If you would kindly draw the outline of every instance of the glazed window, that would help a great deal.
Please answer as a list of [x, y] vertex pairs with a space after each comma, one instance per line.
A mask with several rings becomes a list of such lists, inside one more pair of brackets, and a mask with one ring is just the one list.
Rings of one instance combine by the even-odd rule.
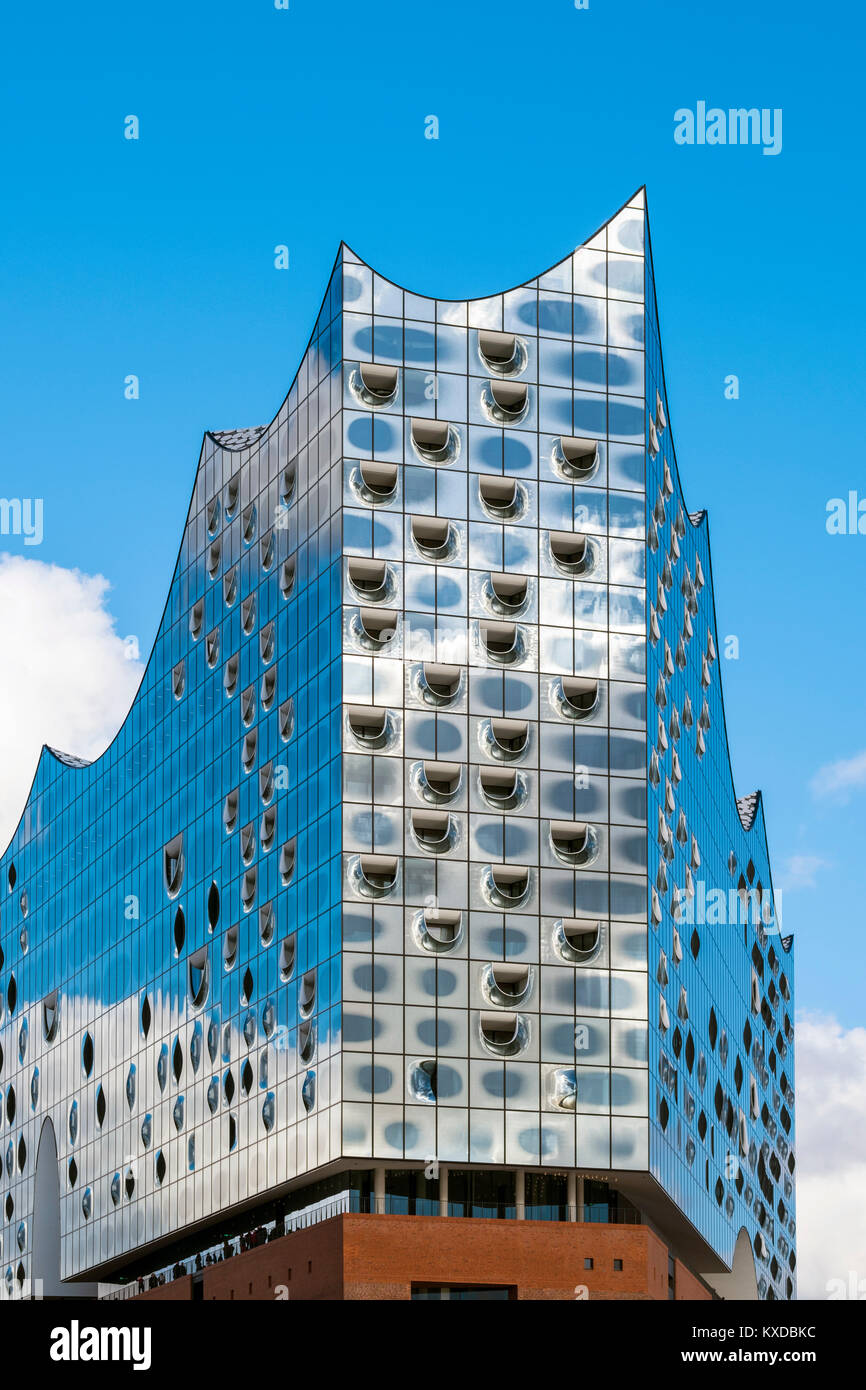
[[269, 760], [259, 771], [259, 792], [261, 801], [266, 805], [272, 800], [275, 786], [274, 771], [273, 761]]
[[484, 872], [485, 884], [488, 898], [493, 905], [504, 908], [515, 908], [523, 905], [529, 896], [530, 884], [530, 871], [526, 866], [491, 865]]
[[294, 934], [283, 940], [280, 947], [279, 966], [280, 977], [283, 982], [288, 981], [294, 968], [296, 949], [296, 938]]
[[223, 592], [224, 602], [227, 607], [231, 607], [236, 600], [237, 594], [238, 572], [236, 565], [224, 575], [223, 582]]
[[257, 886], [257, 872], [254, 867], [247, 870], [243, 876], [241, 883], [241, 900], [244, 911], [249, 912], [254, 905], [255, 901]]
[[479, 633], [488, 658], [492, 661], [503, 664], [513, 663], [521, 657], [523, 650], [522, 635], [517, 625], [513, 623], [490, 621], [481, 621], [479, 625]]
[[462, 779], [462, 770], [460, 764], [440, 761], [423, 761], [419, 771], [419, 789], [428, 801], [446, 801], [452, 799], [460, 790]]
[[525, 382], [507, 381], [492, 378], [485, 389], [484, 398], [487, 411], [491, 418], [502, 423], [515, 423], [523, 419], [528, 407], [528, 387]]
[[412, 810], [411, 815], [412, 832], [417, 844], [427, 852], [437, 854], [446, 852], [454, 846], [456, 835], [449, 813], [444, 811]]
[[445, 421], [421, 419], [412, 419], [410, 428], [412, 444], [419, 457], [428, 462], [447, 462], [456, 455], [457, 432]]
[[245, 865], [249, 865], [255, 856], [256, 844], [254, 824], [250, 822], [243, 827], [241, 831], [240, 843], [242, 860]]
[[262, 817], [260, 827], [260, 839], [261, 847], [264, 852], [269, 852], [273, 846], [275, 841], [277, 825], [277, 816], [276, 807], [268, 807]]
[[531, 991], [532, 979], [530, 968], [526, 965], [507, 963], [493, 963], [485, 968], [483, 983], [484, 992], [492, 1003], [499, 1005], [513, 1006], [525, 1001]]
[[564, 863], [575, 865], [584, 865], [593, 861], [598, 853], [598, 836], [592, 826], [583, 823], [559, 821], [551, 821], [549, 830], [551, 846], [556, 856]]
[[233, 926], [226, 932], [223, 945], [223, 956], [225, 968], [229, 970], [233, 967], [236, 962], [238, 949], [238, 930], [237, 926]]
[[424, 1103], [435, 1103], [437, 1096], [437, 1063], [434, 1058], [416, 1063], [411, 1067], [409, 1075], [409, 1090], [410, 1096], [413, 1101]]
[[295, 871], [297, 843], [296, 838], [293, 838], [282, 847], [280, 854], [279, 872], [283, 886], [287, 886], [291, 881]]
[[275, 539], [273, 527], [262, 536], [260, 543], [260, 557], [262, 569], [266, 572], [269, 571], [273, 564], [275, 556]]
[[291, 697], [279, 707], [279, 730], [282, 741], [287, 742], [291, 737], [294, 727], [294, 701]]
[[411, 534], [414, 545], [423, 557], [433, 560], [443, 560], [449, 558], [455, 548], [455, 534], [450, 522], [446, 519], [435, 517], [413, 517], [411, 523]]
[[273, 903], [269, 902], [259, 908], [259, 933], [262, 944], [266, 946], [270, 944], [274, 936], [276, 925], [276, 918]]
[[188, 962], [189, 986], [190, 996], [195, 1007], [201, 1007], [206, 1001], [209, 985], [209, 966], [207, 949], [203, 947], [191, 955]]
[[560, 684], [562, 697], [561, 704], [561, 712], [571, 719], [586, 719], [597, 709], [599, 701], [599, 683], [597, 679], [577, 677], [561, 677]]
[[519, 374], [525, 367], [527, 359], [525, 344], [513, 334], [489, 330], [481, 330], [478, 334], [478, 350], [482, 364], [490, 371], [503, 375]]
[[260, 687], [260, 696], [262, 707], [266, 712], [270, 710], [273, 704], [276, 691], [277, 676], [276, 669], [272, 667], [264, 673]]
[[482, 766], [479, 770], [479, 784], [485, 800], [496, 809], [510, 809], [518, 803], [522, 789], [519, 775], [516, 770], [504, 768]]
[[275, 624], [271, 621], [262, 630], [260, 634], [260, 656], [263, 663], [269, 663], [273, 658], [275, 650]]
[[201, 598], [193, 606], [190, 613], [189, 626], [190, 633], [194, 641], [198, 641], [202, 634], [204, 615], [204, 602]]
[[230, 698], [234, 695], [237, 689], [239, 670], [239, 657], [235, 655], [226, 660], [224, 671], [224, 687], [227, 697]]
[[449, 950], [458, 944], [462, 938], [462, 912], [456, 909], [429, 908], [423, 910], [419, 916], [419, 923], [421, 943], [426, 949], [434, 951]]
[[494, 756], [506, 760], [519, 758], [528, 748], [529, 736], [528, 721], [520, 720], [493, 718], [489, 723], [491, 742], [490, 750]]
[[398, 615], [395, 610], [363, 607], [359, 610], [359, 623], [362, 637], [371, 645], [377, 648], [382, 648], [392, 641], [396, 634]]
[[373, 502], [385, 502], [393, 499], [397, 492], [398, 476], [398, 467], [394, 464], [371, 461], [364, 461], [359, 466], [361, 486], [368, 499]]
[[347, 711], [347, 721], [353, 737], [362, 745], [372, 748], [384, 747], [388, 741], [389, 733], [388, 710], [372, 706], [348, 706]]
[[42, 1011], [43, 1023], [43, 1035], [46, 1042], [52, 1043], [57, 1035], [59, 1024], [59, 998], [58, 991], [54, 990], [43, 999]]
[[396, 396], [398, 383], [398, 370], [396, 366], [392, 366], [369, 363], [360, 363], [359, 368], [360, 378], [364, 394], [375, 404], [387, 404], [392, 402]]
[[232, 517], [237, 509], [240, 493], [240, 474], [236, 473], [227, 484], [225, 498], [225, 511], [227, 517]]
[[359, 858], [359, 889], [368, 896], [381, 896], [393, 890], [396, 885], [398, 873], [398, 859], [394, 856], [363, 854]]
[[283, 471], [281, 482], [280, 491], [281, 500], [284, 506], [288, 506], [291, 502], [295, 493], [297, 477], [297, 463], [293, 461], [286, 465]]
[[208, 551], [207, 566], [209, 576], [213, 581], [218, 577], [221, 561], [221, 544], [220, 540], [215, 540], [210, 546]]
[[594, 568], [595, 553], [592, 545], [586, 536], [577, 533], [550, 531], [549, 536], [549, 547], [554, 566], [567, 575], [587, 574]]
[[255, 538], [257, 527], [257, 511], [255, 503], [251, 502], [244, 509], [242, 519], [242, 524], [243, 540], [246, 545], [250, 545]]
[[247, 774], [251, 772], [255, 764], [257, 748], [257, 730], [254, 729], [245, 735], [243, 743], [242, 758], [244, 770]]
[[491, 573], [488, 580], [489, 588], [489, 596], [496, 608], [501, 611], [512, 612], [518, 611], [525, 605], [528, 595], [528, 580], [526, 576], [506, 573]]
[[175, 915], [173, 932], [175, 947], [175, 954], [179, 956], [183, 948], [185, 940], [185, 916], [182, 907], [178, 907]]
[[239, 793], [237, 789], [227, 794], [224, 804], [223, 813], [223, 822], [227, 833], [231, 834], [236, 827], [238, 818], [239, 804]]
[[172, 672], [172, 689], [173, 695], [176, 700], [180, 700], [183, 694], [185, 686], [185, 663], [183, 659], [174, 666]]
[[349, 559], [348, 568], [348, 575], [351, 586], [362, 601], [376, 603], [385, 601], [393, 593], [393, 584], [390, 572], [385, 560], [358, 558]]
[[215, 668], [219, 660], [220, 642], [220, 632], [219, 628], [215, 628], [207, 635], [205, 648], [207, 664], [211, 669]]
[[296, 577], [296, 556], [291, 556], [284, 561], [280, 570], [280, 590], [283, 598], [288, 600], [294, 588]]
[[522, 495], [515, 479], [501, 476], [479, 475], [478, 486], [480, 499], [484, 509], [493, 519], [504, 520], [513, 518], [521, 509]]
[[255, 626], [256, 612], [256, 602], [254, 594], [250, 594], [242, 600], [241, 611], [241, 618], [243, 631], [246, 635], [250, 635], [253, 631]]
[[165, 888], [169, 898], [175, 898], [179, 892], [183, 881], [185, 864], [183, 846], [183, 834], [181, 833], [172, 838], [164, 847], [163, 856], [164, 880]]
[[482, 1011], [479, 1020], [479, 1026], [481, 1041], [487, 1049], [500, 1055], [513, 1055], [521, 1051], [525, 1045], [526, 1037], [525, 1025], [518, 1014], [511, 1012], [490, 1012]]
[[209, 503], [206, 511], [208, 532], [213, 535], [219, 527], [221, 509], [219, 497], [215, 496]]
[[425, 662], [421, 671], [421, 683], [423, 692], [428, 702], [436, 704], [449, 702], [455, 699], [460, 692], [462, 677], [461, 668], [457, 666]]
[[241, 718], [244, 725], [248, 727], [254, 722], [256, 714], [256, 692], [254, 686], [249, 686], [242, 692], [241, 699]]
[[299, 1011], [304, 1018], [309, 1017], [314, 1011], [316, 999], [316, 970], [309, 971], [302, 977], [299, 989], [298, 1002]]

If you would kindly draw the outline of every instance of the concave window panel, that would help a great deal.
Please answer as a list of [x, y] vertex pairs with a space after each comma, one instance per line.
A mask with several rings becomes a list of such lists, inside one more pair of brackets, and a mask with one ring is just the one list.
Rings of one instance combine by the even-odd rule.
[[527, 721], [522, 720], [493, 718], [489, 722], [489, 732], [488, 751], [494, 758], [506, 761], [518, 759], [527, 751], [529, 739], [529, 726]]
[[454, 428], [446, 421], [416, 418], [411, 420], [410, 430], [411, 442], [418, 456], [426, 462], [439, 463], [450, 462], [456, 455], [459, 436]]
[[207, 948], [203, 947], [190, 955], [188, 962], [189, 990], [192, 1002], [195, 1007], [200, 1007], [206, 1002], [209, 986], [209, 960]]
[[349, 729], [356, 741], [365, 747], [373, 749], [386, 747], [390, 739], [391, 723], [387, 709], [374, 706], [347, 706], [346, 716]]
[[375, 461], [365, 461], [358, 466], [362, 490], [371, 502], [383, 502], [390, 501], [396, 496], [399, 474], [397, 465]]
[[450, 801], [459, 793], [462, 782], [462, 766], [458, 763], [434, 760], [426, 760], [420, 764], [419, 775], [419, 789], [426, 800], [434, 802]]
[[277, 681], [277, 675], [276, 668], [270, 667], [263, 675], [260, 687], [260, 699], [262, 707], [265, 712], [269, 712], [272, 707], [276, 693]]
[[239, 942], [239, 932], [237, 926], [232, 926], [227, 931], [224, 938], [223, 947], [223, 959], [226, 970], [232, 969], [237, 961]]
[[291, 556], [284, 561], [280, 569], [280, 590], [283, 598], [288, 599], [291, 595], [295, 586], [297, 569], [295, 556]]
[[511, 519], [520, 511], [522, 500], [522, 494], [516, 479], [500, 476], [479, 475], [478, 484], [479, 496], [484, 509], [493, 518], [497, 520]]
[[595, 550], [589, 538], [581, 533], [557, 531], [550, 531], [548, 538], [551, 557], [555, 567], [563, 573], [570, 576], [588, 574], [594, 567]]
[[483, 366], [489, 371], [503, 375], [517, 375], [526, 367], [527, 355], [525, 343], [514, 334], [490, 330], [480, 330], [478, 334], [478, 351]]
[[490, 1002], [496, 1005], [507, 1007], [523, 1003], [528, 999], [532, 989], [533, 980], [531, 968], [527, 964], [495, 962], [485, 966], [483, 973], [483, 990]]
[[261, 847], [264, 852], [270, 851], [275, 843], [277, 826], [277, 814], [276, 807], [270, 807], [265, 810], [260, 823], [260, 841]]
[[482, 1011], [479, 1016], [479, 1031], [481, 1040], [485, 1048], [492, 1053], [502, 1056], [514, 1056], [525, 1048], [528, 1036], [527, 1026], [521, 1015], [515, 1012], [495, 1011]]
[[50, 1043], [54, 1041], [58, 1032], [60, 1016], [59, 999], [59, 992], [55, 989], [44, 997], [42, 1007], [43, 1035], [46, 1042]]
[[386, 601], [393, 593], [394, 586], [391, 572], [385, 560], [353, 557], [349, 560], [348, 567], [349, 580], [356, 594], [365, 602], [376, 603]]
[[296, 957], [296, 935], [292, 934], [281, 942], [279, 957], [279, 972], [281, 980], [286, 983], [293, 973]]
[[485, 802], [495, 810], [511, 810], [521, 804], [524, 799], [525, 784], [523, 777], [513, 768], [481, 765], [478, 772], [479, 783]]
[[528, 385], [524, 382], [512, 381], [490, 378], [484, 393], [484, 400], [488, 415], [494, 420], [506, 424], [512, 424], [521, 421], [526, 414], [529, 402]]
[[294, 701], [291, 697], [280, 705], [278, 713], [278, 718], [280, 738], [284, 742], [288, 742], [292, 735], [294, 728]]
[[415, 517], [411, 520], [411, 537], [416, 549], [423, 558], [435, 561], [443, 561], [449, 559], [456, 551], [456, 533], [449, 519], [434, 517]]
[[438, 663], [426, 662], [421, 666], [420, 677], [422, 692], [427, 703], [434, 704], [448, 704], [457, 698], [461, 691], [463, 676], [460, 666]]
[[557, 821], [550, 821], [549, 833], [551, 846], [556, 856], [564, 863], [577, 866], [589, 864], [596, 858], [598, 850], [598, 835], [593, 826], [580, 822]]
[[554, 454], [561, 476], [573, 481], [587, 481], [597, 471], [599, 460], [598, 441], [586, 438], [562, 436], [558, 441]]
[[479, 634], [488, 659], [497, 664], [512, 664], [520, 660], [524, 653], [524, 645], [521, 631], [518, 625], [514, 623], [495, 621], [480, 621], [479, 626]]
[[223, 813], [223, 823], [227, 834], [231, 834], [237, 826], [239, 811], [239, 792], [237, 789], [227, 794], [224, 802]]
[[493, 865], [486, 867], [483, 873], [483, 880], [487, 898], [493, 906], [504, 909], [519, 908], [525, 904], [531, 891], [531, 871], [527, 866]]
[[238, 588], [238, 567], [234, 566], [223, 576], [223, 594], [224, 602], [227, 607], [232, 607], [236, 600]]
[[448, 811], [420, 810], [412, 809], [410, 819], [413, 836], [419, 847], [429, 853], [436, 854], [445, 853], [456, 844], [456, 832]]
[[175, 699], [180, 700], [184, 692], [185, 684], [185, 662], [182, 658], [172, 669], [172, 692]]
[[164, 847], [163, 854], [164, 886], [169, 898], [176, 898], [180, 891], [183, 881], [185, 865], [183, 842], [183, 834], [181, 833], [172, 838]]
[[392, 891], [396, 887], [398, 875], [398, 860], [396, 856], [373, 854], [361, 854], [358, 863], [359, 879], [358, 886], [360, 891], [369, 897], [380, 897]]
[[394, 639], [397, 630], [398, 614], [396, 610], [384, 608], [380, 609], [363, 605], [358, 612], [360, 631], [367, 644], [375, 648], [383, 648]]
[[303, 975], [300, 984], [298, 998], [298, 1007], [302, 1017], [309, 1017], [314, 1011], [316, 999], [316, 970], [312, 969]]
[[274, 531], [272, 527], [260, 538], [260, 558], [262, 569], [266, 572], [270, 570], [274, 561], [276, 550], [276, 544]]
[[281, 848], [279, 867], [280, 878], [283, 886], [288, 886], [292, 880], [295, 872], [297, 853], [297, 838], [294, 837]]
[[190, 613], [189, 626], [190, 633], [194, 641], [199, 640], [202, 634], [203, 629], [204, 611], [204, 600], [200, 599], [193, 606]]
[[372, 404], [389, 404], [396, 398], [398, 384], [398, 370], [396, 366], [370, 363], [360, 363], [359, 374], [364, 394]]
[[570, 719], [585, 719], [592, 715], [599, 706], [599, 681], [593, 678], [564, 676], [560, 679], [561, 701], [561, 712]]
[[284, 506], [288, 506], [292, 501], [296, 489], [297, 475], [297, 465], [295, 460], [286, 465], [283, 471], [281, 479], [280, 491], [281, 501]]
[[459, 909], [437, 908], [425, 908], [416, 916], [417, 934], [423, 948], [433, 953], [454, 950], [463, 940], [463, 912]]
[[501, 573], [493, 572], [488, 576], [489, 592], [489, 599], [496, 611], [507, 612], [518, 612], [525, 606], [528, 596], [528, 580], [526, 576], [513, 573]]
[[231, 518], [236, 512], [240, 497], [240, 473], [235, 473], [226, 485], [225, 498], [225, 512], [227, 517]]

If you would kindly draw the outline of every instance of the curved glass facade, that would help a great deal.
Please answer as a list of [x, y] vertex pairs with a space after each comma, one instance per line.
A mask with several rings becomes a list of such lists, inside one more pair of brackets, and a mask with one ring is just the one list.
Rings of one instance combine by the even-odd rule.
[[[19, 828], [1, 861], [2, 1296], [20, 1295], [30, 1278], [36, 1154], [46, 1119], [58, 1142], [62, 1277], [112, 1271], [217, 1217], [349, 1166], [523, 1170], [531, 1192], [533, 1173], [654, 1182], [725, 1265], [745, 1227], [765, 1296], [793, 1295], [793, 1055], [790, 945], [768, 919], [772, 888], [760, 800], [735, 801], [725, 736], [706, 521], [686, 514], [670, 440], [642, 192], [581, 248], [533, 282], [478, 301], [434, 301], [394, 286], [342, 247], [301, 371], [273, 423], [260, 429], [206, 435], [169, 599], [140, 691], [113, 745], [92, 765], [44, 749]], [[715, 923], [706, 906], [718, 889], [735, 903], [760, 894], [766, 921]]]

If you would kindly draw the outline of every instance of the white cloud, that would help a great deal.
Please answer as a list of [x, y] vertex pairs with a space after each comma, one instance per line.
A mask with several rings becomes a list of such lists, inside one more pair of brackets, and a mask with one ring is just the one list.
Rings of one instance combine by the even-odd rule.
[[0, 689], [0, 853], [6, 848], [20, 817], [43, 743], [90, 760], [106, 749], [123, 720], [140, 681], [143, 667], [138, 660], [127, 660], [127, 648], [107, 607], [109, 583], [102, 575], [90, 575], [18, 556], [0, 556], [0, 650], [3, 654], [3, 674]]
[[842, 1280], [847, 1289], [852, 1271], [866, 1295], [866, 1073], [866, 1027], [845, 1030], [832, 1016], [810, 1015], [797, 1019], [796, 1040], [797, 1203], [799, 1298], [826, 1298], [829, 1280]]
[[848, 759], [844, 759], [822, 766], [811, 780], [810, 786], [814, 795], [819, 798], [833, 797], [844, 801], [848, 799], [852, 791], [866, 785], [866, 749]]
[[829, 867], [831, 862], [815, 855], [792, 855], [785, 860], [777, 877], [778, 885], [786, 891], [815, 887], [817, 874], [821, 869]]

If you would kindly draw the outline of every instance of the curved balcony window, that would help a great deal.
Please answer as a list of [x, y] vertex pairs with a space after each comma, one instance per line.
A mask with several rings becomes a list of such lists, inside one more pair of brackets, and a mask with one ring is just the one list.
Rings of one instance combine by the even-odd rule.
[[480, 359], [484, 367], [493, 374], [504, 376], [519, 375], [526, 367], [528, 356], [525, 342], [514, 334], [490, 330], [480, 330], [478, 334], [478, 350]]
[[294, 701], [291, 697], [281, 704], [278, 712], [280, 737], [283, 742], [288, 742], [294, 730]]
[[291, 596], [295, 585], [296, 577], [296, 558], [294, 555], [287, 558], [280, 567], [280, 573], [279, 584], [281, 595], [285, 601]]
[[483, 767], [479, 768], [479, 785], [485, 802], [496, 810], [502, 811], [514, 809], [526, 800], [526, 781], [516, 769], [497, 767]]
[[218, 663], [219, 659], [220, 645], [220, 632], [219, 628], [215, 628], [207, 636], [205, 645], [206, 657], [207, 663], [210, 669], [214, 669]]
[[518, 1014], [513, 1012], [492, 1012], [482, 1011], [479, 1018], [479, 1032], [482, 1043], [487, 1050], [501, 1056], [514, 1056], [525, 1048], [528, 1037], [526, 1021]]
[[398, 367], [383, 364], [361, 363], [357, 371], [350, 374], [350, 385], [354, 395], [364, 403], [373, 406], [389, 405], [396, 399], [398, 388]]
[[215, 496], [208, 504], [206, 513], [208, 534], [215, 535], [220, 523], [221, 507], [219, 497]]
[[348, 562], [348, 576], [350, 584], [356, 595], [362, 602], [377, 603], [384, 602], [393, 597], [395, 587], [393, 573], [384, 560], [353, 557]]
[[412, 445], [418, 457], [427, 462], [436, 463], [449, 463], [455, 459], [459, 451], [459, 435], [454, 426], [445, 421], [415, 418], [411, 422], [410, 431]]
[[301, 980], [298, 997], [298, 1008], [302, 1017], [307, 1018], [314, 1012], [316, 1001], [316, 971], [314, 969], [305, 973]]
[[227, 518], [231, 518], [236, 512], [240, 496], [240, 474], [236, 473], [229, 481], [226, 487], [225, 502], [225, 513]]
[[260, 698], [262, 707], [266, 712], [270, 711], [275, 697], [277, 681], [277, 676], [276, 669], [273, 667], [264, 672], [260, 686]]
[[479, 622], [479, 635], [484, 649], [489, 660], [498, 664], [513, 664], [521, 659], [526, 651], [522, 632], [517, 624], [498, 621], [483, 621]]
[[164, 883], [167, 894], [170, 899], [176, 898], [179, 893], [183, 882], [185, 865], [183, 846], [183, 834], [181, 833], [172, 838], [164, 847], [163, 856]]
[[266, 664], [270, 662], [273, 658], [275, 650], [275, 624], [271, 621], [262, 630], [260, 634], [260, 655], [262, 662]]
[[228, 659], [225, 665], [223, 682], [225, 691], [228, 698], [232, 698], [236, 692], [238, 683], [239, 673], [239, 657], [236, 654]]
[[259, 907], [259, 934], [261, 943], [265, 946], [269, 946], [273, 939], [276, 927], [276, 918], [273, 903], [269, 902]]
[[457, 533], [448, 519], [436, 517], [413, 517], [411, 521], [411, 537], [417, 551], [426, 559], [437, 561], [443, 561], [452, 557], [456, 550]]
[[364, 461], [359, 464], [356, 476], [356, 488], [364, 500], [373, 503], [383, 503], [393, 500], [397, 493], [399, 472], [397, 464], [373, 461]]
[[300, 1024], [298, 1030], [298, 1051], [301, 1059], [306, 1065], [312, 1061], [315, 1050], [315, 1027], [312, 1019], [304, 1019]]
[[485, 868], [482, 875], [482, 885], [489, 902], [496, 908], [506, 909], [516, 909], [525, 905], [529, 897], [531, 888], [531, 878], [529, 868], [525, 866], [493, 865]]
[[486, 413], [491, 420], [501, 424], [515, 424], [523, 420], [528, 411], [529, 399], [528, 385], [524, 382], [496, 379], [489, 380], [482, 393], [482, 402]]
[[426, 760], [413, 766], [411, 777], [413, 786], [417, 794], [424, 800], [435, 804], [439, 804], [450, 801], [459, 793], [462, 782], [462, 769], [460, 764], [450, 762]]
[[223, 822], [227, 834], [231, 834], [236, 827], [238, 818], [239, 806], [239, 794], [237, 789], [227, 794], [224, 802], [223, 813]]
[[204, 600], [200, 599], [193, 606], [190, 613], [189, 626], [190, 635], [194, 641], [198, 641], [202, 635], [204, 618]]
[[558, 683], [559, 707], [561, 714], [570, 719], [577, 720], [589, 718], [598, 709], [600, 688], [598, 680], [593, 678], [574, 677], [562, 676]]
[[274, 561], [276, 550], [276, 542], [273, 528], [271, 528], [260, 538], [260, 560], [262, 569], [266, 572], [270, 570]]
[[463, 914], [459, 909], [427, 908], [418, 913], [415, 920], [415, 935], [419, 943], [425, 950], [435, 953], [453, 950], [459, 945], [463, 938]]
[[223, 946], [223, 960], [226, 971], [233, 969], [237, 959], [239, 940], [239, 934], [237, 925], [228, 929], [225, 935]]
[[496, 613], [517, 614], [526, 605], [529, 593], [529, 584], [527, 576], [511, 573], [490, 573], [485, 584], [487, 601]]
[[567, 576], [588, 575], [595, 567], [596, 553], [594, 542], [588, 537], [580, 533], [551, 531], [549, 535], [549, 545], [551, 557], [555, 567]]
[[249, 774], [255, 765], [257, 749], [257, 729], [254, 729], [245, 735], [242, 748], [242, 761], [245, 772]]
[[362, 607], [357, 616], [356, 632], [363, 645], [374, 650], [383, 650], [396, 637], [398, 618], [397, 610]]
[[242, 532], [244, 543], [249, 546], [255, 538], [257, 530], [257, 511], [255, 503], [251, 502], [244, 509], [242, 519]]
[[241, 609], [241, 623], [245, 635], [251, 635], [255, 628], [256, 614], [256, 601], [255, 594], [249, 594], [242, 600]]
[[575, 437], [560, 437], [555, 444], [553, 456], [558, 472], [569, 481], [586, 481], [594, 475], [597, 470], [599, 462], [598, 442], [594, 440]]
[[209, 963], [207, 949], [201, 948], [190, 956], [188, 961], [189, 987], [190, 996], [195, 1007], [201, 1007], [207, 999], [209, 984]]
[[599, 957], [604, 941], [603, 923], [579, 919], [563, 918], [555, 924], [553, 935], [554, 947], [561, 958], [570, 964], [587, 964]]
[[498, 521], [510, 520], [521, 514], [525, 506], [525, 493], [515, 479], [497, 475], [482, 475], [478, 479], [479, 497], [483, 508], [487, 515]]
[[274, 796], [275, 784], [274, 769], [273, 760], [270, 760], [259, 769], [259, 794], [261, 800], [264, 805], [268, 805]]
[[549, 830], [551, 847], [556, 855], [562, 862], [577, 866], [589, 864], [596, 858], [598, 851], [598, 836], [593, 827], [584, 823], [557, 821], [551, 821]]
[[482, 745], [491, 757], [499, 761], [515, 761], [524, 755], [529, 745], [529, 726], [528, 721], [502, 718], [491, 718], [482, 725]]
[[254, 866], [246, 871], [241, 881], [241, 903], [245, 912], [251, 911], [254, 905], [255, 901], [257, 886], [257, 871]]
[[172, 692], [175, 699], [180, 700], [183, 694], [185, 686], [185, 662], [182, 658], [173, 668], [172, 673]]
[[59, 995], [56, 989], [43, 998], [42, 1010], [43, 1028], [43, 1035], [46, 1042], [51, 1043], [56, 1038], [59, 1026]]
[[210, 546], [208, 551], [207, 566], [208, 574], [211, 580], [215, 580], [218, 576], [221, 563], [221, 542], [218, 538]]
[[374, 706], [348, 706], [346, 713], [346, 721], [352, 736], [359, 744], [368, 749], [380, 749], [386, 747], [391, 741], [393, 730], [393, 722], [387, 709]]
[[296, 864], [297, 850], [297, 841], [294, 837], [282, 847], [280, 854], [279, 869], [282, 886], [288, 886], [294, 876]]
[[462, 671], [459, 666], [428, 662], [424, 662], [418, 673], [418, 681], [421, 693], [426, 703], [434, 705], [445, 705], [455, 700], [460, 693], [462, 684]]
[[457, 833], [455, 825], [447, 811], [412, 810], [410, 820], [413, 837], [420, 848], [431, 854], [442, 854], [453, 848], [457, 840]]
[[279, 974], [282, 982], [287, 982], [291, 976], [294, 968], [296, 953], [296, 935], [292, 934], [281, 942], [279, 956]]
[[290, 506], [295, 494], [297, 481], [297, 464], [295, 460], [284, 466], [280, 486], [280, 496], [283, 506]]
[[358, 857], [357, 866], [356, 887], [362, 895], [377, 898], [382, 897], [394, 890], [398, 876], [398, 860], [396, 856], [373, 854], [363, 854]]
[[276, 807], [268, 807], [263, 814], [260, 825], [259, 837], [262, 850], [267, 853], [272, 849], [275, 842], [277, 825], [277, 816]]
[[525, 1003], [531, 994], [533, 981], [532, 972], [528, 965], [509, 963], [492, 963], [485, 967], [482, 974], [482, 991], [489, 1002], [499, 1006], [512, 1007]]
[[227, 607], [232, 607], [235, 602], [237, 597], [238, 579], [238, 571], [237, 566], [235, 566], [225, 574], [223, 578], [223, 594], [224, 602]]

